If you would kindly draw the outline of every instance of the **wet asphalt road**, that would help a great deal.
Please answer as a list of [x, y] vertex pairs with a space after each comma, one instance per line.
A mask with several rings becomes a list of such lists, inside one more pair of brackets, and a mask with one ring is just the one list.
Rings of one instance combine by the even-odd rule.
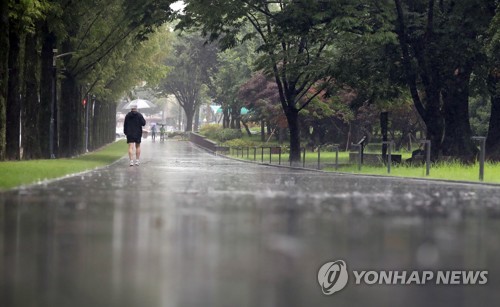
[[[142, 166], [129, 168], [127, 160], [123, 159], [109, 167], [51, 183], [0, 193], [0, 306], [318, 306], [497, 306], [500, 299], [500, 188], [476, 185], [450, 184], [329, 174], [248, 164], [213, 156], [186, 142], [171, 141], [153, 143], [148, 139], [143, 142]], [[318, 269], [326, 262], [343, 258], [350, 270], [488, 270], [487, 285], [356, 285], [350, 272], [348, 287], [330, 296], [323, 295], [317, 280]]]

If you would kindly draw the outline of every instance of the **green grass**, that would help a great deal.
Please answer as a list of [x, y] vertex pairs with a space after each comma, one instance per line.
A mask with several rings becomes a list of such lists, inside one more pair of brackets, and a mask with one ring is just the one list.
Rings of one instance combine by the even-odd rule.
[[56, 178], [71, 174], [89, 170], [107, 165], [123, 157], [127, 152], [127, 147], [124, 139], [104, 147], [99, 150], [73, 158], [63, 159], [51, 159], [20, 161], [12, 161], [0, 162], [0, 189], [6, 189], [50, 179]]
[[[324, 152], [322, 151], [320, 155], [321, 163], [334, 163], [336, 152]], [[317, 163], [318, 156], [318, 152], [314, 152], [306, 151], [306, 164]], [[349, 152], [341, 151], [338, 154], [338, 160], [339, 164], [344, 164], [349, 163]], [[264, 162], [269, 162], [269, 148], [264, 148]], [[257, 148], [256, 155], [256, 160], [261, 162], [262, 156], [262, 152], [260, 148]], [[411, 157], [411, 153], [402, 152], [404, 153], [394, 153], [397, 154], [402, 154], [402, 159], [407, 159]], [[281, 161], [288, 161], [289, 157], [289, 153], [282, 153]], [[248, 160], [253, 160], [253, 148], [250, 148]], [[247, 154], [246, 149], [244, 149], [243, 158], [241, 156], [241, 150], [238, 158], [247, 159]], [[278, 161], [279, 159], [278, 154], [272, 154], [272, 161]], [[278, 146], [271, 143], [271, 145], [263, 145], [264, 147], [269, 146]], [[236, 152], [234, 151], [232, 156], [236, 157]], [[301, 155], [302, 158], [302, 152]]]
[[[414, 167], [403, 165], [395, 165], [391, 167], [390, 176], [440, 179], [460, 181], [479, 181], [479, 163], [471, 165], [464, 165], [457, 162], [452, 162], [448, 163], [439, 163], [431, 165], [430, 173], [429, 177], [425, 175], [425, 166], [418, 167]], [[339, 169], [344, 172], [380, 175], [388, 175], [386, 166], [371, 166], [363, 165], [360, 172], [355, 164]], [[485, 163], [484, 182], [495, 183], [500, 183], [500, 163]], [[334, 169], [325, 169], [329, 171]]]
[[[432, 164], [429, 177], [425, 175], [426, 166], [392, 165], [390, 174], [387, 174], [387, 166], [377, 166], [363, 165], [361, 171], [358, 171], [357, 164], [349, 164], [349, 152], [339, 152], [339, 160], [340, 167], [338, 171], [343, 172], [361, 174], [386, 175], [401, 177], [428, 178], [461, 181], [479, 181], [479, 162], [472, 165], [464, 165], [458, 162], [446, 162]], [[495, 183], [500, 183], [500, 163], [485, 163], [484, 182]], [[317, 152], [306, 152], [306, 167], [316, 168], [318, 156]], [[335, 152], [321, 152], [321, 163], [335, 164]], [[289, 155], [285, 152], [281, 157], [281, 165], [287, 165]], [[264, 162], [269, 164], [269, 148], [264, 149]], [[256, 162], [262, 161], [262, 151], [258, 148], [256, 154]], [[242, 158], [241, 151], [238, 158], [234, 151], [232, 156], [236, 158], [247, 159], [246, 149]], [[279, 159], [277, 154], [272, 154], [272, 163], [277, 164]], [[403, 160], [411, 157], [411, 153], [405, 152], [401, 152]], [[254, 161], [253, 150], [251, 147], [248, 160]], [[329, 171], [334, 171], [334, 167], [327, 167], [322, 170]]]

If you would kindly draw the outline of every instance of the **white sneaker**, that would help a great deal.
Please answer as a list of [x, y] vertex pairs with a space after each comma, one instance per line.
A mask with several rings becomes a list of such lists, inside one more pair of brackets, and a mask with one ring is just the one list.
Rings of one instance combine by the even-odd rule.
[[136, 166], [139, 166], [140, 164], [139, 160], [136, 160], [135, 163]]
[[132, 160], [130, 160], [129, 166], [134, 166], [134, 161]]

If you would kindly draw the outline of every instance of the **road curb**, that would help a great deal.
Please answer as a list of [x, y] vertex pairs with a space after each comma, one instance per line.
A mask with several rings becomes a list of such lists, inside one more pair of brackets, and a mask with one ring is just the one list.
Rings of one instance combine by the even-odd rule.
[[347, 175], [352, 176], [373, 178], [388, 179], [403, 179], [409, 181], [427, 182], [434, 183], [441, 183], [461, 185], [474, 185], [492, 187], [496, 188], [500, 188], [500, 183], [477, 182], [473, 181], [457, 180], [451, 180], [431, 178], [409, 177], [398, 176], [388, 175], [364, 174], [353, 173], [336, 171], [327, 171], [310, 168], [297, 167], [284, 165], [265, 163], [260, 162], [241, 159], [229, 156], [222, 154], [215, 153], [200, 146], [191, 142], [196, 147], [202, 150], [217, 156], [236, 161], [253, 164], [265, 166], [269, 166], [273, 167], [307, 171], [315, 172], [319, 173], [339, 175]]

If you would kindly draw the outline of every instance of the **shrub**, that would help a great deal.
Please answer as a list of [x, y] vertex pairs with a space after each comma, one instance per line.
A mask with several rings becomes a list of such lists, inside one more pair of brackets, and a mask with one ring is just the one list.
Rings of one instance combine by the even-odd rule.
[[216, 140], [220, 142], [225, 142], [230, 140], [237, 139], [242, 137], [242, 133], [240, 129], [223, 129], [219, 131], [218, 132], [216, 136]]
[[233, 139], [225, 142], [222, 144], [223, 146], [232, 147], [252, 147], [257, 146], [255, 142], [238, 138], [237, 139]]
[[175, 131], [171, 132], [168, 132], [167, 134], [167, 138], [170, 138], [175, 139], [173, 138], [180, 139], [184, 139], [182, 140], [188, 139], [188, 133], [187, 133], [183, 131]]
[[208, 138], [208, 139], [217, 140], [217, 136], [223, 129], [221, 125], [217, 124], [206, 124], [201, 127], [199, 131], [200, 133], [201, 134]]

